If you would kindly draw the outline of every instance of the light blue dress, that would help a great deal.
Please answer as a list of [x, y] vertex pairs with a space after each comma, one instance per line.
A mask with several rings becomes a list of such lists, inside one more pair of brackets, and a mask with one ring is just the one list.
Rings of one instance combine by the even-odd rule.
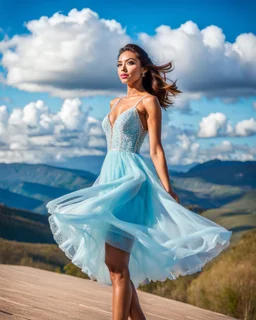
[[121, 113], [112, 126], [108, 113], [102, 121], [102, 127], [106, 135], [108, 149], [102, 165], [100, 173], [92, 186], [69, 193], [48, 202], [46, 206], [50, 214], [49, 219], [50, 227], [56, 242], [70, 260], [92, 279], [103, 285], [112, 285], [108, 269], [105, 263], [105, 242], [120, 249], [130, 253], [129, 267], [130, 275], [135, 287], [146, 284], [151, 280], [156, 281], [163, 281], [167, 278], [173, 280], [178, 277], [199, 272], [204, 265], [218, 255], [229, 246], [232, 232], [204, 217], [187, 209], [177, 202], [163, 187], [152, 162], [138, 153], [147, 133], [143, 126], [136, 106], [146, 96], [143, 96], [134, 106]]

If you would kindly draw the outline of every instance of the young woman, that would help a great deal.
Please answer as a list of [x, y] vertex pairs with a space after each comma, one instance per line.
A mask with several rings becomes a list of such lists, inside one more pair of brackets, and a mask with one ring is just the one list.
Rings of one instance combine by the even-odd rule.
[[[182, 275], [192, 274], [201, 270], [204, 265], [215, 257], [229, 245], [232, 232], [206, 218], [187, 209], [181, 205], [178, 195], [174, 192], [170, 183], [164, 150], [161, 141], [161, 132], [162, 110], [173, 103], [168, 96], [180, 94], [175, 82], [167, 84], [165, 75], [173, 67], [171, 62], [158, 66], [153, 63], [146, 52], [136, 44], [128, 44], [119, 50], [117, 62], [117, 70], [120, 81], [127, 86], [127, 95], [110, 101], [110, 112], [103, 118], [102, 125], [107, 141], [107, 152], [99, 175], [92, 186], [62, 196], [47, 203], [47, 207], [50, 214], [49, 221], [54, 238], [66, 255], [92, 279], [96, 279], [101, 285], [113, 285], [113, 320], [125, 320], [129, 317], [134, 320], [146, 319], [141, 309], [136, 290], [140, 284], [145, 285], [151, 280], [156, 281], [173, 280]], [[149, 139], [150, 155], [152, 162], [140, 155], [139, 150], [147, 134]]]

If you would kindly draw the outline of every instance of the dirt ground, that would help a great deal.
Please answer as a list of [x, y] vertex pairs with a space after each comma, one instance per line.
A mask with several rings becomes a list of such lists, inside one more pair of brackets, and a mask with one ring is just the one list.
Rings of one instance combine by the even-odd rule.
[[[103, 286], [95, 281], [83, 279], [76, 277], [24, 266], [6, 265], [0, 263], [0, 320], [14, 320], [18, 319], [37, 320], [112, 320], [112, 314], [111, 309], [112, 305], [112, 286]], [[223, 320], [234, 319], [221, 314], [209, 311], [177, 301], [160, 297], [138, 290], [139, 299], [147, 320]]]

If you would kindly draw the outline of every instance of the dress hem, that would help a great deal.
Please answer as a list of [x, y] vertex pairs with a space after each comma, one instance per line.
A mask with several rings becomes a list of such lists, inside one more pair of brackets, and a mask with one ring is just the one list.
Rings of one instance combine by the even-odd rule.
[[[215, 250], [210, 257], [205, 257], [202, 263], [198, 264], [196, 267], [191, 270], [184, 271], [183, 273], [180, 269], [178, 272], [173, 271], [175, 265], [175, 261], [179, 261], [183, 258], [174, 259], [174, 264], [173, 264], [165, 269], [163, 274], [163, 278], [150, 278], [149, 276], [145, 276], [142, 278], [137, 278], [136, 283], [134, 282], [135, 287], [138, 288], [139, 285], [146, 285], [152, 281], [156, 282], [157, 281], [163, 282], [168, 279], [175, 280], [181, 276], [191, 275], [201, 271], [205, 265], [216, 257], [224, 250], [230, 245], [230, 238], [233, 231], [226, 231], [229, 235], [228, 237], [219, 248], [214, 247], [213, 249]], [[90, 270], [90, 268], [82, 264], [72, 260], [76, 253], [76, 250], [72, 255], [68, 250], [63, 248], [62, 244], [68, 240], [63, 236], [63, 235], [55, 222], [52, 213], [48, 218], [49, 223], [54, 239], [60, 248], [71, 261], [75, 265], [81, 269], [81, 271], [89, 276], [90, 280], [99, 282], [102, 286], [112, 286], [112, 284], [108, 282], [103, 282], [98, 279]], [[120, 249], [118, 246], [115, 247]], [[132, 282], [134, 280], [131, 278]]]

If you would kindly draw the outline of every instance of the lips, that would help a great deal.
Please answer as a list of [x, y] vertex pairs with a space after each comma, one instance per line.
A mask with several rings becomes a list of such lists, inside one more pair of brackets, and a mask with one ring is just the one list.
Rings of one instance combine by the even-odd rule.
[[127, 78], [128, 76], [129, 75], [123, 74], [122, 73], [121, 78]]

